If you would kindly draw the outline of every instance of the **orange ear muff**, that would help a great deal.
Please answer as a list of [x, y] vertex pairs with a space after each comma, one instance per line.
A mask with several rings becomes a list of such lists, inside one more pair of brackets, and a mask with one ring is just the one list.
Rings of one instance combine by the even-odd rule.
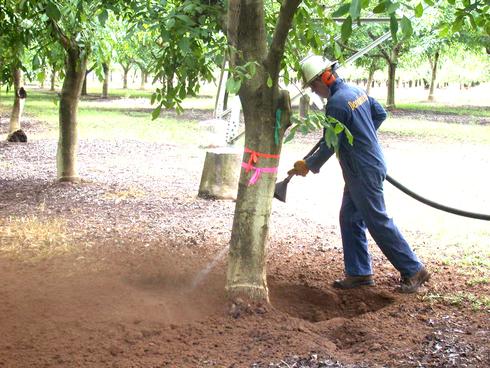
[[324, 83], [329, 87], [334, 83], [336, 79], [334, 75], [331, 70], [327, 70], [322, 74], [321, 78]]

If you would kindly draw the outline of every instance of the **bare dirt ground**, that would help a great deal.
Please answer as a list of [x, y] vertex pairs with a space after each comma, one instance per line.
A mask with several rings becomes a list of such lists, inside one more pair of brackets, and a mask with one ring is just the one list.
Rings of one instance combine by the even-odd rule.
[[[342, 274], [342, 254], [336, 216], [341, 187], [341, 178], [334, 164], [321, 175], [291, 184], [288, 203], [274, 203], [271, 223], [268, 270], [271, 305], [237, 308], [226, 301], [224, 289], [226, 267], [225, 254], [231, 231], [234, 203], [196, 198], [205, 151], [193, 147], [125, 140], [81, 140], [79, 152], [79, 165], [83, 182], [77, 185], [56, 183], [55, 140], [31, 140], [25, 144], [0, 142], [0, 367], [402, 367], [490, 367], [490, 327], [488, 310], [473, 310], [469, 304], [452, 305], [429, 296], [462, 291], [489, 296], [489, 286], [485, 284], [468, 285], [469, 276], [458, 272], [457, 266], [443, 262], [436, 254], [449, 246], [417, 222], [423, 216], [429, 222], [436, 218], [443, 222], [450, 216], [421, 212], [410, 205], [393, 208], [400, 217], [404, 232], [433, 274], [427, 289], [419, 295], [400, 295], [394, 291], [399, 276], [372, 244], [377, 286], [353, 291], [339, 291], [329, 285]], [[392, 137], [381, 137], [386, 150], [394, 161], [408, 149], [419, 152], [438, 149], [432, 142], [405, 142]], [[283, 155], [280, 176], [284, 174], [288, 165], [314, 142], [313, 138], [303, 146]], [[23, 125], [29, 135], [44, 128], [41, 122], [29, 120]], [[470, 229], [465, 220], [451, 220], [449, 226]], [[465, 153], [486, 149], [471, 147], [454, 154], [464, 160]], [[395, 193], [387, 189], [388, 202], [396, 201]], [[447, 153], [453, 144], [446, 144], [443, 151]]]

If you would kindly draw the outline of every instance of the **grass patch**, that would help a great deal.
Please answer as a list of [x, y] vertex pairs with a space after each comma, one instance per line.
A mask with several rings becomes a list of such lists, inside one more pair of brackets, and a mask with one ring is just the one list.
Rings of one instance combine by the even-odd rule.
[[490, 312], [490, 297], [486, 296], [478, 296], [471, 293], [463, 292], [451, 294], [443, 294], [429, 293], [423, 296], [422, 299], [431, 303], [441, 303], [447, 305], [455, 306], [461, 308], [469, 307], [475, 311], [479, 311]]
[[[197, 146], [201, 141], [197, 121], [162, 117], [152, 120], [151, 114], [152, 109], [148, 101], [134, 98], [134, 103], [125, 101], [113, 104], [110, 100], [89, 99], [80, 101], [78, 117], [78, 131], [80, 139], [132, 139], [150, 142], [170, 142], [180, 144], [187, 144]], [[53, 130], [30, 137], [30, 139], [51, 138], [56, 140], [58, 132], [59, 106], [53, 102], [58, 98], [55, 92], [33, 90], [29, 93], [25, 110], [26, 114], [46, 123], [46, 127]], [[9, 113], [10, 106], [13, 102], [11, 94], [6, 97], [2, 94], [0, 102], [0, 111]], [[148, 91], [139, 91], [132, 97], [148, 97], [152, 93]], [[128, 89], [127, 93], [135, 92]]]
[[415, 138], [425, 140], [432, 140], [449, 141], [490, 145], [490, 130], [488, 126], [469, 124], [455, 124], [440, 122], [418, 120], [403, 118], [394, 118], [390, 117], [387, 121], [383, 123], [379, 129], [381, 133], [389, 133], [400, 137]]
[[395, 109], [400, 109], [414, 111], [418, 111], [449, 114], [470, 116], [481, 117], [490, 117], [490, 109], [486, 106], [450, 106], [433, 103], [397, 103], [397, 108]]
[[67, 225], [62, 219], [55, 219], [41, 220], [32, 216], [22, 217], [8, 218], [0, 223], [0, 252], [24, 260], [36, 261], [72, 252], [75, 248], [67, 235]]
[[488, 285], [490, 282], [490, 278], [488, 277], [476, 277], [467, 281], [466, 284], [469, 286], [484, 285]]

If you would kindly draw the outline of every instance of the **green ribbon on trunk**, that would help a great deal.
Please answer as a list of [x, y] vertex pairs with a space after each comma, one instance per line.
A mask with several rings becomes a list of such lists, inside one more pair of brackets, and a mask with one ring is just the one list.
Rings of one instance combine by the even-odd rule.
[[277, 109], [276, 112], [276, 118], [274, 136], [275, 144], [278, 145], [279, 145], [279, 131], [281, 127], [281, 115], [282, 111], [281, 109]]

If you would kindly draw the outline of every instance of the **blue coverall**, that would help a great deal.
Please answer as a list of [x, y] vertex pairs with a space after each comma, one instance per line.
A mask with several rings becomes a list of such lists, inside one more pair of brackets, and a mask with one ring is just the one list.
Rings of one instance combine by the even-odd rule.
[[[344, 255], [345, 273], [350, 276], [364, 276], [373, 274], [366, 233], [366, 227], [384, 254], [403, 277], [411, 277], [420, 270], [423, 266], [386, 211], [383, 190], [383, 182], [386, 176], [386, 167], [382, 151], [378, 141], [376, 131], [387, 116], [385, 110], [374, 98], [370, 97], [361, 89], [347, 84], [338, 78], [330, 88], [331, 96], [328, 100], [325, 115], [334, 117], [348, 128], [354, 137], [353, 145], [349, 144], [344, 134], [340, 135], [339, 160], [345, 183], [340, 215], [340, 224]], [[318, 173], [323, 165], [334, 153], [322, 139], [319, 149], [305, 160], [311, 172]]]

